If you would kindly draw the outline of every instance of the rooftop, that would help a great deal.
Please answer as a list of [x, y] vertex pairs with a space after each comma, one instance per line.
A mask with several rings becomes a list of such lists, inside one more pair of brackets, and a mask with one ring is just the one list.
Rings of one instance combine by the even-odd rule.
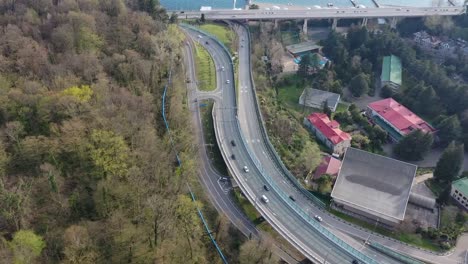
[[314, 43], [316, 42], [307, 41], [309, 42], [304, 42], [296, 44], [286, 46], [286, 49], [291, 53], [296, 55], [302, 53], [314, 50], [318, 50], [322, 48], [323, 47], [316, 44]]
[[335, 145], [343, 141], [347, 140], [351, 140], [351, 136], [347, 133], [339, 129], [339, 123], [336, 121], [331, 121], [326, 114], [322, 113], [313, 113], [307, 117], [307, 118], [312, 125], [316, 128], [329, 140]]
[[328, 156], [323, 158], [321, 163], [317, 168], [314, 174], [314, 179], [318, 179], [319, 178], [323, 175], [325, 174], [332, 175], [332, 176], [337, 175], [341, 166], [341, 161], [331, 156]]
[[307, 107], [319, 108], [323, 107], [324, 102], [327, 102], [328, 107], [333, 111], [335, 111], [338, 104], [340, 100], [340, 95], [338, 94], [311, 88], [305, 88], [299, 99], [299, 104], [309, 106]]
[[405, 135], [413, 131], [418, 129], [424, 132], [429, 133], [435, 132], [434, 128], [404, 106], [399, 103], [392, 98], [385, 99], [370, 103], [368, 107], [372, 109], [388, 122], [390, 123]]
[[384, 57], [383, 61], [382, 72], [382, 76], [381, 74], [382, 81], [390, 81], [396, 84], [401, 85], [402, 81], [402, 67], [401, 63], [400, 58], [397, 57], [393, 55], [389, 56]]
[[453, 182], [452, 185], [454, 187], [465, 196], [468, 196], [468, 177], [464, 177], [464, 178], [459, 179]]
[[412, 183], [416, 173], [417, 166], [379, 155], [349, 147], [346, 151], [341, 168], [331, 195], [335, 201], [341, 202], [358, 209], [374, 215], [381, 219], [396, 220], [400, 221], [404, 219], [406, 209], [412, 186]]

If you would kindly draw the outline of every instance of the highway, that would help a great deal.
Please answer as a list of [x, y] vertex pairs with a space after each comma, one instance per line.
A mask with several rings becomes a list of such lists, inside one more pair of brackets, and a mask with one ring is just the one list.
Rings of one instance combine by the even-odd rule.
[[[250, 57], [248, 32], [240, 26], [237, 30], [241, 43], [239, 49], [240, 62], [239, 67], [239, 115], [240, 127], [235, 116], [237, 111], [232, 68], [228, 55], [224, 52], [222, 47], [210, 39], [206, 45], [206, 35], [200, 43], [205, 46], [214, 58], [217, 69], [224, 65], [226, 71], [218, 71], [217, 77], [218, 87], [223, 87], [215, 97], [222, 101], [217, 101], [213, 114], [215, 122], [217, 139], [226, 162], [231, 172], [238, 181], [242, 190], [252, 203], [272, 226], [290, 242], [310, 259], [321, 262], [326, 260], [330, 263], [349, 263], [353, 258], [349, 256], [349, 251], [345, 250], [337, 244], [324, 237], [322, 232], [317, 232], [317, 222], [309, 221], [314, 214], [320, 214], [324, 219], [324, 224], [320, 228], [325, 227], [367, 256], [371, 256], [380, 263], [399, 263], [379, 254], [347, 235], [351, 234], [364, 240], [369, 239], [432, 263], [458, 263], [459, 258], [455, 256], [438, 256], [385, 238], [381, 238], [371, 233], [339, 220], [319, 210], [288, 180], [271, 151], [262, 133], [261, 117], [257, 116], [257, 105], [254, 87], [251, 81], [249, 61]], [[261, 202], [259, 198], [262, 194], [268, 195], [270, 202], [266, 204]], [[288, 195], [294, 195], [296, 202], [288, 200]], [[200, 33], [190, 31], [195, 40]], [[243, 166], [248, 166], [250, 173], [243, 172]], [[263, 189], [264, 184], [270, 187], [270, 192]], [[367, 259], [366, 263], [374, 263], [373, 259]], [[231, 154], [235, 154], [236, 159], [232, 161]], [[231, 140], [237, 143], [232, 147]], [[230, 84], [226, 84], [226, 80], [231, 80]]]
[[[233, 70], [228, 56], [221, 46], [210, 40], [208, 46], [204, 40], [199, 42], [206, 47], [214, 59], [217, 69], [224, 65], [226, 71], [218, 71], [217, 78], [218, 85], [223, 85], [221, 104], [215, 103], [213, 114], [217, 140], [229, 169], [236, 179], [245, 195], [262, 215], [279, 233], [308, 258], [315, 262], [342, 263], [349, 263], [356, 258], [360, 259], [362, 263], [396, 263], [394, 262], [378, 262], [359, 252], [334, 236], [333, 241], [325, 237], [328, 231], [312, 218], [306, 219], [298, 214], [298, 207], [288, 206], [285, 197], [276, 192], [273, 186], [262, 177], [260, 164], [252, 159], [251, 152], [244, 143], [236, 117], [237, 112], [235, 91], [233, 81]], [[265, 203], [260, 200], [262, 194], [267, 195], [269, 202]], [[195, 40], [200, 33], [188, 30]], [[271, 191], [264, 191], [264, 185], [268, 185]], [[243, 169], [244, 165], [250, 169], [247, 174]], [[354, 253], [357, 257], [353, 257], [350, 252]], [[236, 160], [231, 159], [233, 153]], [[230, 84], [225, 83], [230, 79]], [[235, 141], [235, 146], [230, 142]], [[354, 246], [360, 246], [357, 242]]]
[[[190, 110], [195, 128], [195, 132], [199, 147], [198, 151], [200, 160], [199, 175], [200, 180], [212, 203], [218, 212], [225, 215], [237, 229], [247, 237], [262, 239], [262, 234], [250, 221], [241, 210], [234, 201], [229, 189], [224, 188], [220, 183], [220, 179], [227, 177], [218, 173], [213, 167], [206, 151], [206, 145], [202, 130], [203, 128], [200, 116], [200, 107], [199, 102], [203, 99], [211, 99], [221, 104], [221, 98], [218, 96], [222, 89], [223, 85], [217, 86], [221, 88], [211, 92], [199, 92], [196, 80], [195, 65], [193, 58], [193, 47], [189, 41], [185, 47], [184, 55], [187, 77], [191, 82], [187, 83], [187, 93]], [[290, 264], [296, 264], [300, 261], [293, 257], [279, 246], [274, 244], [273, 252], [286, 262]]]
[[[428, 251], [420, 249], [407, 245], [395, 240], [386, 238], [369, 231], [348, 223], [324, 211], [317, 207], [306, 197], [303, 194], [294, 183], [290, 181], [286, 175], [289, 173], [284, 167], [280, 165], [281, 162], [278, 156], [274, 154], [274, 148], [267, 142], [268, 138], [264, 127], [255, 92], [255, 88], [251, 74], [250, 62], [249, 35], [245, 27], [237, 26], [235, 28], [241, 42], [239, 49], [239, 85], [241, 91], [239, 97], [239, 118], [242, 131], [247, 135], [246, 140], [253, 150], [266, 172], [278, 186], [282, 192], [295, 198], [295, 203], [303, 210], [312, 215], [320, 215], [335, 234], [343, 239], [347, 239], [345, 234], [359, 238], [363, 241], [368, 240], [379, 243], [393, 249], [398, 252], [420, 259], [429, 263], [459, 263], [463, 257], [463, 252], [457, 251], [457, 254], [438, 255]], [[370, 255], [375, 254], [362, 246]]]
[[364, 18], [369, 18], [418, 17], [439, 15], [440, 16], [450, 16], [459, 15], [465, 12], [465, 7], [457, 6], [453, 7], [391, 7], [369, 8], [353, 8], [349, 7], [343, 8], [318, 8], [298, 10], [233, 10], [225, 9], [206, 11], [172, 11], [179, 14], [180, 17], [191, 18], [200, 18], [203, 13], [206, 20], [244, 20], [287, 19], [320, 19], [335, 18], [339, 19]]

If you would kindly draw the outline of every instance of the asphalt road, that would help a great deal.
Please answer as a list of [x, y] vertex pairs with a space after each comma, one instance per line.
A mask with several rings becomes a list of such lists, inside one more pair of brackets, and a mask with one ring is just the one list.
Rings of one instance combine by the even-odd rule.
[[[262, 121], [259, 117], [255, 115], [257, 102], [254, 85], [251, 81], [251, 73], [249, 64], [250, 56], [248, 31], [243, 27], [236, 27], [240, 42], [239, 49], [239, 85], [240, 89], [239, 100], [239, 118], [241, 129], [245, 135], [246, 141], [263, 167], [265, 172], [286, 196], [292, 195], [295, 199], [295, 203], [304, 211], [311, 215], [320, 215], [331, 231], [344, 240], [351, 244], [356, 245], [353, 238], [359, 238], [361, 242], [368, 240], [376, 242], [386, 246], [398, 252], [412, 256], [430, 263], [445, 263], [450, 264], [460, 263], [464, 257], [464, 250], [456, 250], [454, 253], [442, 256], [423, 250], [383, 237], [345, 222], [338, 218], [325, 212], [318, 208], [306, 197], [299, 191], [293, 183], [289, 181], [285, 173], [278, 164], [278, 157], [272, 155], [270, 147], [265, 141], [262, 132], [265, 133]], [[375, 258], [381, 263], [387, 262], [392, 263], [393, 261], [375, 252], [364, 245], [356, 246], [365, 253]]]
[[[346, 251], [341, 249], [336, 243], [327, 239], [316, 229], [311, 227], [310, 222], [298, 215], [297, 209], [286, 205], [285, 199], [273, 190], [265, 191], [263, 185], [269, 185], [260, 172], [259, 164], [255, 163], [243, 141], [237, 121], [236, 93], [234, 87], [232, 66], [228, 56], [220, 45], [210, 39], [206, 45], [206, 36], [201, 41], [198, 37], [199, 33], [188, 31], [192, 38], [204, 45], [212, 56], [218, 69], [224, 66], [225, 71], [218, 71], [217, 80], [219, 88], [221, 85], [222, 102], [215, 103], [213, 115], [218, 143], [231, 173], [236, 177], [241, 188], [246, 196], [267, 221], [293, 245], [310, 259], [319, 262], [327, 261], [329, 263], [350, 263], [354, 258]], [[264, 204], [260, 198], [263, 194], [268, 196], [269, 202]], [[244, 165], [250, 169], [247, 174], [243, 169]], [[230, 159], [233, 153], [237, 159]], [[231, 141], [235, 142], [237, 146], [232, 146]], [[342, 247], [346, 245], [340, 241]], [[321, 228], [320, 224], [313, 223]], [[368, 262], [377, 263], [368, 259]], [[227, 85], [227, 80], [231, 81]]]
[[200, 18], [201, 14], [205, 14], [205, 19], [212, 20], [234, 20], [247, 19], [251, 20], [268, 19], [295, 19], [318, 18], [336, 18], [340, 19], [353, 18], [380, 18], [403, 17], [416, 17], [440, 15], [440, 16], [449, 15], [459, 15], [465, 12], [465, 8], [460, 6], [455, 7], [391, 7], [369, 8], [335, 7], [329, 8], [321, 8], [286, 10], [234, 10], [228, 9], [205, 11], [191, 11], [187, 12], [173, 11], [178, 12], [179, 16], [189, 18]]
[[[203, 99], [212, 99], [220, 104], [221, 99], [218, 96], [223, 86], [218, 86], [219, 88], [212, 92], [202, 92], [198, 90], [196, 79], [195, 66], [193, 58], [193, 47], [189, 42], [185, 49], [185, 61], [187, 75], [188, 79], [192, 80], [187, 86], [187, 92], [190, 110], [195, 128], [196, 137], [198, 141], [200, 162], [199, 175], [200, 180], [212, 203], [218, 212], [224, 214], [238, 230], [242, 232], [245, 236], [260, 239], [262, 235], [245, 215], [233, 200], [229, 188], [224, 188], [219, 182], [227, 176], [219, 174], [213, 167], [210, 160], [207, 155], [205, 145], [206, 145], [202, 130], [203, 128], [201, 121], [199, 109], [199, 102]], [[278, 246], [274, 244], [273, 252], [286, 262], [292, 264], [300, 262]]]

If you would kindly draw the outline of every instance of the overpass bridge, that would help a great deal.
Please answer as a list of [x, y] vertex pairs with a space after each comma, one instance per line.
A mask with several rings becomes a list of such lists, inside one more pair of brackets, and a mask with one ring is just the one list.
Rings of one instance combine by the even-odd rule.
[[201, 11], [173, 11], [178, 13], [180, 17], [184, 17], [188, 19], [193, 18], [200, 18], [203, 13], [206, 20], [273, 20], [304, 19], [304, 31], [307, 32], [307, 19], [333, 19], [333, 27], [335, 29], [338, 19], [363, 19], [363, 24], [366, 25], [369, 18], [390, 18], [392, 27], [396, 26], [397, 18], [433, 16], [454, 16], [464, 14], [466, 10], [466, 6], [450, 6], [448, 7], [390, 7], [368, 8], [343, 7], [315, 8], [311, 9], [277, 10], [263, 10], [259, 9], [251, 10], [239, 10], [221, 9]]

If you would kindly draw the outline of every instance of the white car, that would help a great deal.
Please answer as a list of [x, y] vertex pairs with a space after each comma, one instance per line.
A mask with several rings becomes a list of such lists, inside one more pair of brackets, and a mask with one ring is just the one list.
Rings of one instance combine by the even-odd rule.
[[316, 215], [314, 217], [318, 222], [322, 222], [323, 220], [320, 216]]
[[243, 167], [244, 172], [248, 173], [249, 171], [248, 167], [246, 166]]
[[223, 72], [225, 70], [224, 66], [222, 66], [221, 69]]
[[230, 80], [226, 80], [226, 84], [230, 84]]
[[268, 203], [269, 202], [268, 198], [264, 195], [262, 195], [261, 199], [264, 203]]

